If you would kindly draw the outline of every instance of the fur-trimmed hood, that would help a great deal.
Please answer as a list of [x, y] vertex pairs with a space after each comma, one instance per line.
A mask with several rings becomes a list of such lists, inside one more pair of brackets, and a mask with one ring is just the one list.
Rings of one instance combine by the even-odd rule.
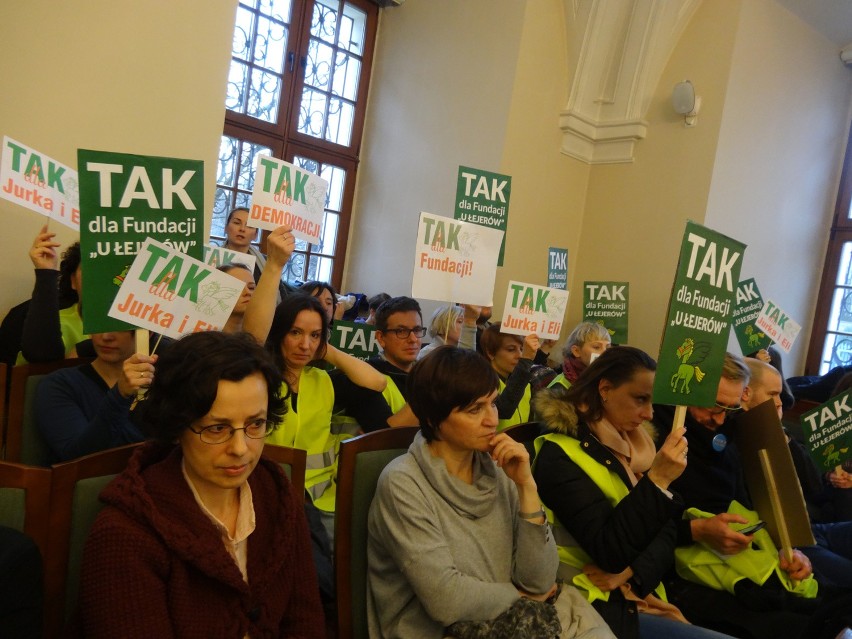
[[[580, 439], [578, 434], [581, 421], [574, 406], [566, 398], [569, 389], [555, 386], [538, 392], [533, 400], [533, 407], [534, 413], [547, 431], [568, 435], [575, 438]], [[652, 422], [646, 421], [641, 425], [657, 445], [660, 433]]]

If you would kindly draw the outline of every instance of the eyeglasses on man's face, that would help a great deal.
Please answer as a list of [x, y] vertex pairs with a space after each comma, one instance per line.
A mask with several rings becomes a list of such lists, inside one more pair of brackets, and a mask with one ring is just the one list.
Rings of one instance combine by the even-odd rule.
[[418, 338], [424, 337], [427, 331], [427, 328], [422, 326], [416, 326], [411, 328], [402, 327], [390, 329], [385, 329], [381, 332], [385, 334], [394, 334], [398, 339], [403, 340], [407, 339], [412, 333]]
[[269, 435], [272, 429], [273, 422], [262, 418], [251, 421], [242, 428], [236, 428], [226, 423], [210, 425], [197, 430], [190, 426], [189, 429], [200, 437], [201, 441], [208, 444], [220, 444], [228, 441], [234, 436], [235, 432], [242, 430], [247, 438], [256, 439], [262, 439]]
[[737, 405], [731, 406], [723, 404], [716, 402], [714, 406], [705, 408], [711, 415], [718, 415], [723, 413], [728, 414], [732, 414], [742, 410], [742, 405]]

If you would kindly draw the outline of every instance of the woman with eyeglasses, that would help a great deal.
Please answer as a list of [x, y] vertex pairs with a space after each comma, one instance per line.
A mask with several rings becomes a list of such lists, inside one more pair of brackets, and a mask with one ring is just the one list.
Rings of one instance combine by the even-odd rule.
[[582, 591], [620, 639], [650, 639], [658, 637], [677, 639], [717, 638], [726, 636], [688, 624], [679, 610], [669, 603], [661, 580], [673, 564], [677, 533], [675, 522], [684, 510], [683, 501], [667, 489], [681, 474], [687, 465], [687, 441], [682, 427], [668, 435], [658, 452], [651, 434], [652, 398], [656, 362], [643, 351], [625, 345], [607, 349], [567, 390], [559, 386], [538, 393], [533, 406], [549, 432], [536, 441], [537, 453], [534, 476], [554, 530], [560, 556], [559, 576]]
[[498, 430], [502, 431], [511, 426], [531, 420], [531, 400], [532, 390], [530, 385], [531, 373], [534, 357], [540, 346], [539, 338], [534, 334], [527, 335], [524, 339], [520, 336], [501, 332], [501, 323], [489, 325], [483, 332], [481, 338], [482, 351], [499, 377], [499, 395], [496, 403], [500, 420]]
[[261, 457], [266, 438], [285, 411], [281, 378], [270, 356], [248, 335], [207, 332], [190, 335], [174, 343], [157, 361], [155, 379], [133, 413], [140, 427], [152, 440], [135, 452], [128, 466], [100, 495], [105, 506], [98, 516], [85, 546], [80, 587], [80, 620], [84, 636], [94, 638], [128, 637], [324, 637], [324, 621], [301, 496], [295, 493], [279, 465]]
[[305, 449], [308, 455], [308, 470], [306, 474], [306, 489], [315, 506], [322, 512], [324, 526], [332, 539], [336, 486], [334, 482], [337, 452], [340, 441], [357, 433], [332, 433], [332, 414], [335, 401], [334, 383], [327, 372], [310, 364], [316, 360], [325, 360], [355, 384], [380, 392], [384, 390], [387, 382], [384, 376], [367, 363], [342, 352], [328, 343], [328, 318], [322, 304], [317, 298], [301, 293], [291, 293], [275, 308], [274, 291], [293, 239], [289, 227], [279, 227], [268, 236], [269, 258], [244, 319], [244, 328], [268, 349], [282, 374], [289, 391], [286, 397], [288, 411], [280, 428], [270, 438], [271, 443]]

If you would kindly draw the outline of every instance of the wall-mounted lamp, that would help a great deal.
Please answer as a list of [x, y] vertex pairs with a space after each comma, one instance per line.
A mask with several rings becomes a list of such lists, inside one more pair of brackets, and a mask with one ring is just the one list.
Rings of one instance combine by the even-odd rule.
[[690, 127], [697, 124], [697, 117], [701, 104], [701, 98], [695, 95], [695, 91], [691, 82], [687, 80], [675, 85], [672, 94], [672, 104], [676, 113], [684, 116], [684, 120], [685, 126]]

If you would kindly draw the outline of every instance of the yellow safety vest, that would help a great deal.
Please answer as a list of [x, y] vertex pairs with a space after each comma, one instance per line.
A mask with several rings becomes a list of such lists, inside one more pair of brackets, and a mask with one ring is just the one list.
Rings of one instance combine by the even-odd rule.
[[[614, 507], [629, 494], [629, 490], [617, 473], [608, 469], [583, 450], [583, 444], [575, 438], [564, 434], [551, 433], [538, 437], [535, 441], [535, 450], [537, 455], [545, 441], [549, 441], [559, 446], [572, 461], [580, 467], [601, 491], [610, 503]], [[574, 538], [559, 522], [552, 511], [545, 507], [546, 516], [552, 527], [561, 562], [579, 571], [573, 578], [574, 585], [585, 592], [590, 603], [596, 600], [608, 601], [610, 593], [600, 590], [582, 571], [583, 567], [595, 561], [579, 546]], [[661, 600], [668, 601], [664, 587], [661, 582], [653, 591]]]
[[[812, 575], [806, 579], [794, 582], [779, 566], [778, 552], [767, 530], [763, 529], [754, 534], [753, 542], [748, 548], [734, 555], [721, 556], [699, 542], [675, 550], [675, 566], [678, 574], [685, 579], [718, 590], [723, 590], [733, 594], [736, 582], [747, 579], [761, 586], [774, 572], [787, 591], [805, 598], [816, 598], [819, 585]], [[751, 522], [759, 521], [758, 513], [748, 509], [736, 501], [732, 501], [727, 512], [741, 515]], [[712, 513], [701, 511], [696, 508], [689, 508], [684, 517], [695, 518], [713, 517]]]
[[405, 406], [406, 401], [398, 387], [394, 381], [389, 375], [385, 375], [387, 382], [385, 389], [381, 392], [384, 398], [394, 415]]
[[[499, 420], [498, 425], [498, 433], [511, 426], [529, 421], [530, 416], [531, 388], [528, 383], [525, 388], [524, 393], [513, 415], [509, 418]], [[506, 384], [501, 380], [499, 380], [499, 394], [504, 391]]]
[[552, 388], [557, 385], [560, 385], [567, 389], [571, 388], [571, 382], [566, 378], [564, 373], [560, 373], [548, 384], [548, 388]]
[[[316, 507], [327, 512], [334, 512], [335, 505], [337, 458], [339, 443], [352, 435], [334, 433], [331, 426], [334, 397], [333, 385], [327, 372], [307, 365], [300, 374], [298, 399], [298, 412], [293, 410], [289, 397], [287, 401], [287, 411], [280, 426], [269, 436], [268, 441], [273, 444], [298, 448], [307, 451], [305, 487]], [[286, 393], [286, 386], [281, 390]]]

